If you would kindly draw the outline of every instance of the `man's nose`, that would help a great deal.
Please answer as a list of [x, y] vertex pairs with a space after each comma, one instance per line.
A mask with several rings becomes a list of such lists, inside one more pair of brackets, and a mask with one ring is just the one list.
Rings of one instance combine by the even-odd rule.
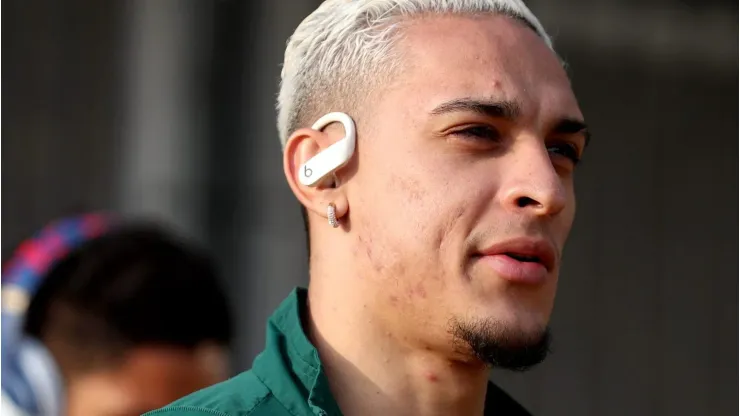
[[502, 168], [502, 185], [500, 189], [501, 201], [507, 209], [536, 216], [555, 216], [563, 210], [567, 203], [567, 193], [562, 179], [554, 167], [546, 148], [543, 144], [528, 143], [519, 145], [516, 149], [504, 157], [507, 161]]

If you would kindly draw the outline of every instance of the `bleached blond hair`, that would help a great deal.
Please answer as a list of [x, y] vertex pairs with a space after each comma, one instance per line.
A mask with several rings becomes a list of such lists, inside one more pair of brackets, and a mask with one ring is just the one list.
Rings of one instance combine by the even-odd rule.
[[280, 140], [283, 147], [291, 133], [296, 129], [310, 125], [314, 119], [329, 111], [351, 112], [357, 109], [375, 86], [387, 79], [399, 65], [399, 60], [392, 48], [400, 22], [417, 17], [432, 15], [468, 15], [473, 16], [489, 14], [505, 15], [523, 22], [538, 34], [552, 50], [552, 41], [538, 20], [521, 0], [326, 0], [312, 13], [302, 21], [288, 41], [285, 53], [277, 104], [277, 123]]

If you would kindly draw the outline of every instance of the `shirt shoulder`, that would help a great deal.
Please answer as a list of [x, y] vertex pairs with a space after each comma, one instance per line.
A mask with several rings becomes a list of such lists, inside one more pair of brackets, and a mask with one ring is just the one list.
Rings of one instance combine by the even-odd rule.
[[290, 415], [260, 379], [250, 370], [226, 381], [209, 387], [191, 394], [180, 399], [163, 408], [148, 412], [143, 416], [260, 416], [267, 415], [286, 416]]
[[489, 381], [485, 402], [484, 416], [493, 415], [520, 416], [532, 416], [528, 410], [516, 401], [502, 389], [493, 383]]

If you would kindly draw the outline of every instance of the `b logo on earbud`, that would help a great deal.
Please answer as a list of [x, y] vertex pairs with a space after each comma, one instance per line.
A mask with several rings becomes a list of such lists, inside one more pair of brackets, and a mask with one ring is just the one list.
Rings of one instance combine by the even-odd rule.
[[356, 134], [355, 124], [349, 115], [339, 112], [335, 112], [324, 115], [311, 126], [313, 130], [320, 131], [328, 125], [334, 122], [339, 122], [343, 125], [345, 132], [345, 136], [341, 139], [332, 144], [304, 163], [302, 167], [302, 172], [298, 176], [302, 185], [307, 186], [320, 186], [323, 180], [334, 173], [338, 169], [344, 166], [351, 158], [355, 150]]

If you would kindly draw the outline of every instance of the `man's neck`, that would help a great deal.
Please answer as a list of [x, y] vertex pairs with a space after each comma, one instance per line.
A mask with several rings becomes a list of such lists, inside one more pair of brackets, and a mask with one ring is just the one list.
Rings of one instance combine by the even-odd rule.
[[[395, 334], [372, 312], [373, 308], [359, 299], [353, 299], [351, 293], [367, 293], [356, 290], [343, 292], [342, 296], [333, 296], [318, 282], [312, 283], [309, 292], [309, 318], [306, 329], [320, 356], [335, 398], [344, 414], [361, 415], [381, 414], [385, 416], [402, 415], [483, 415], [488, 376], [486, 366], [455, 361], [430, 348], [416, 347], [402, 339], [404, 334]], [[339, 293], [334, 286], [330, 293]]]

